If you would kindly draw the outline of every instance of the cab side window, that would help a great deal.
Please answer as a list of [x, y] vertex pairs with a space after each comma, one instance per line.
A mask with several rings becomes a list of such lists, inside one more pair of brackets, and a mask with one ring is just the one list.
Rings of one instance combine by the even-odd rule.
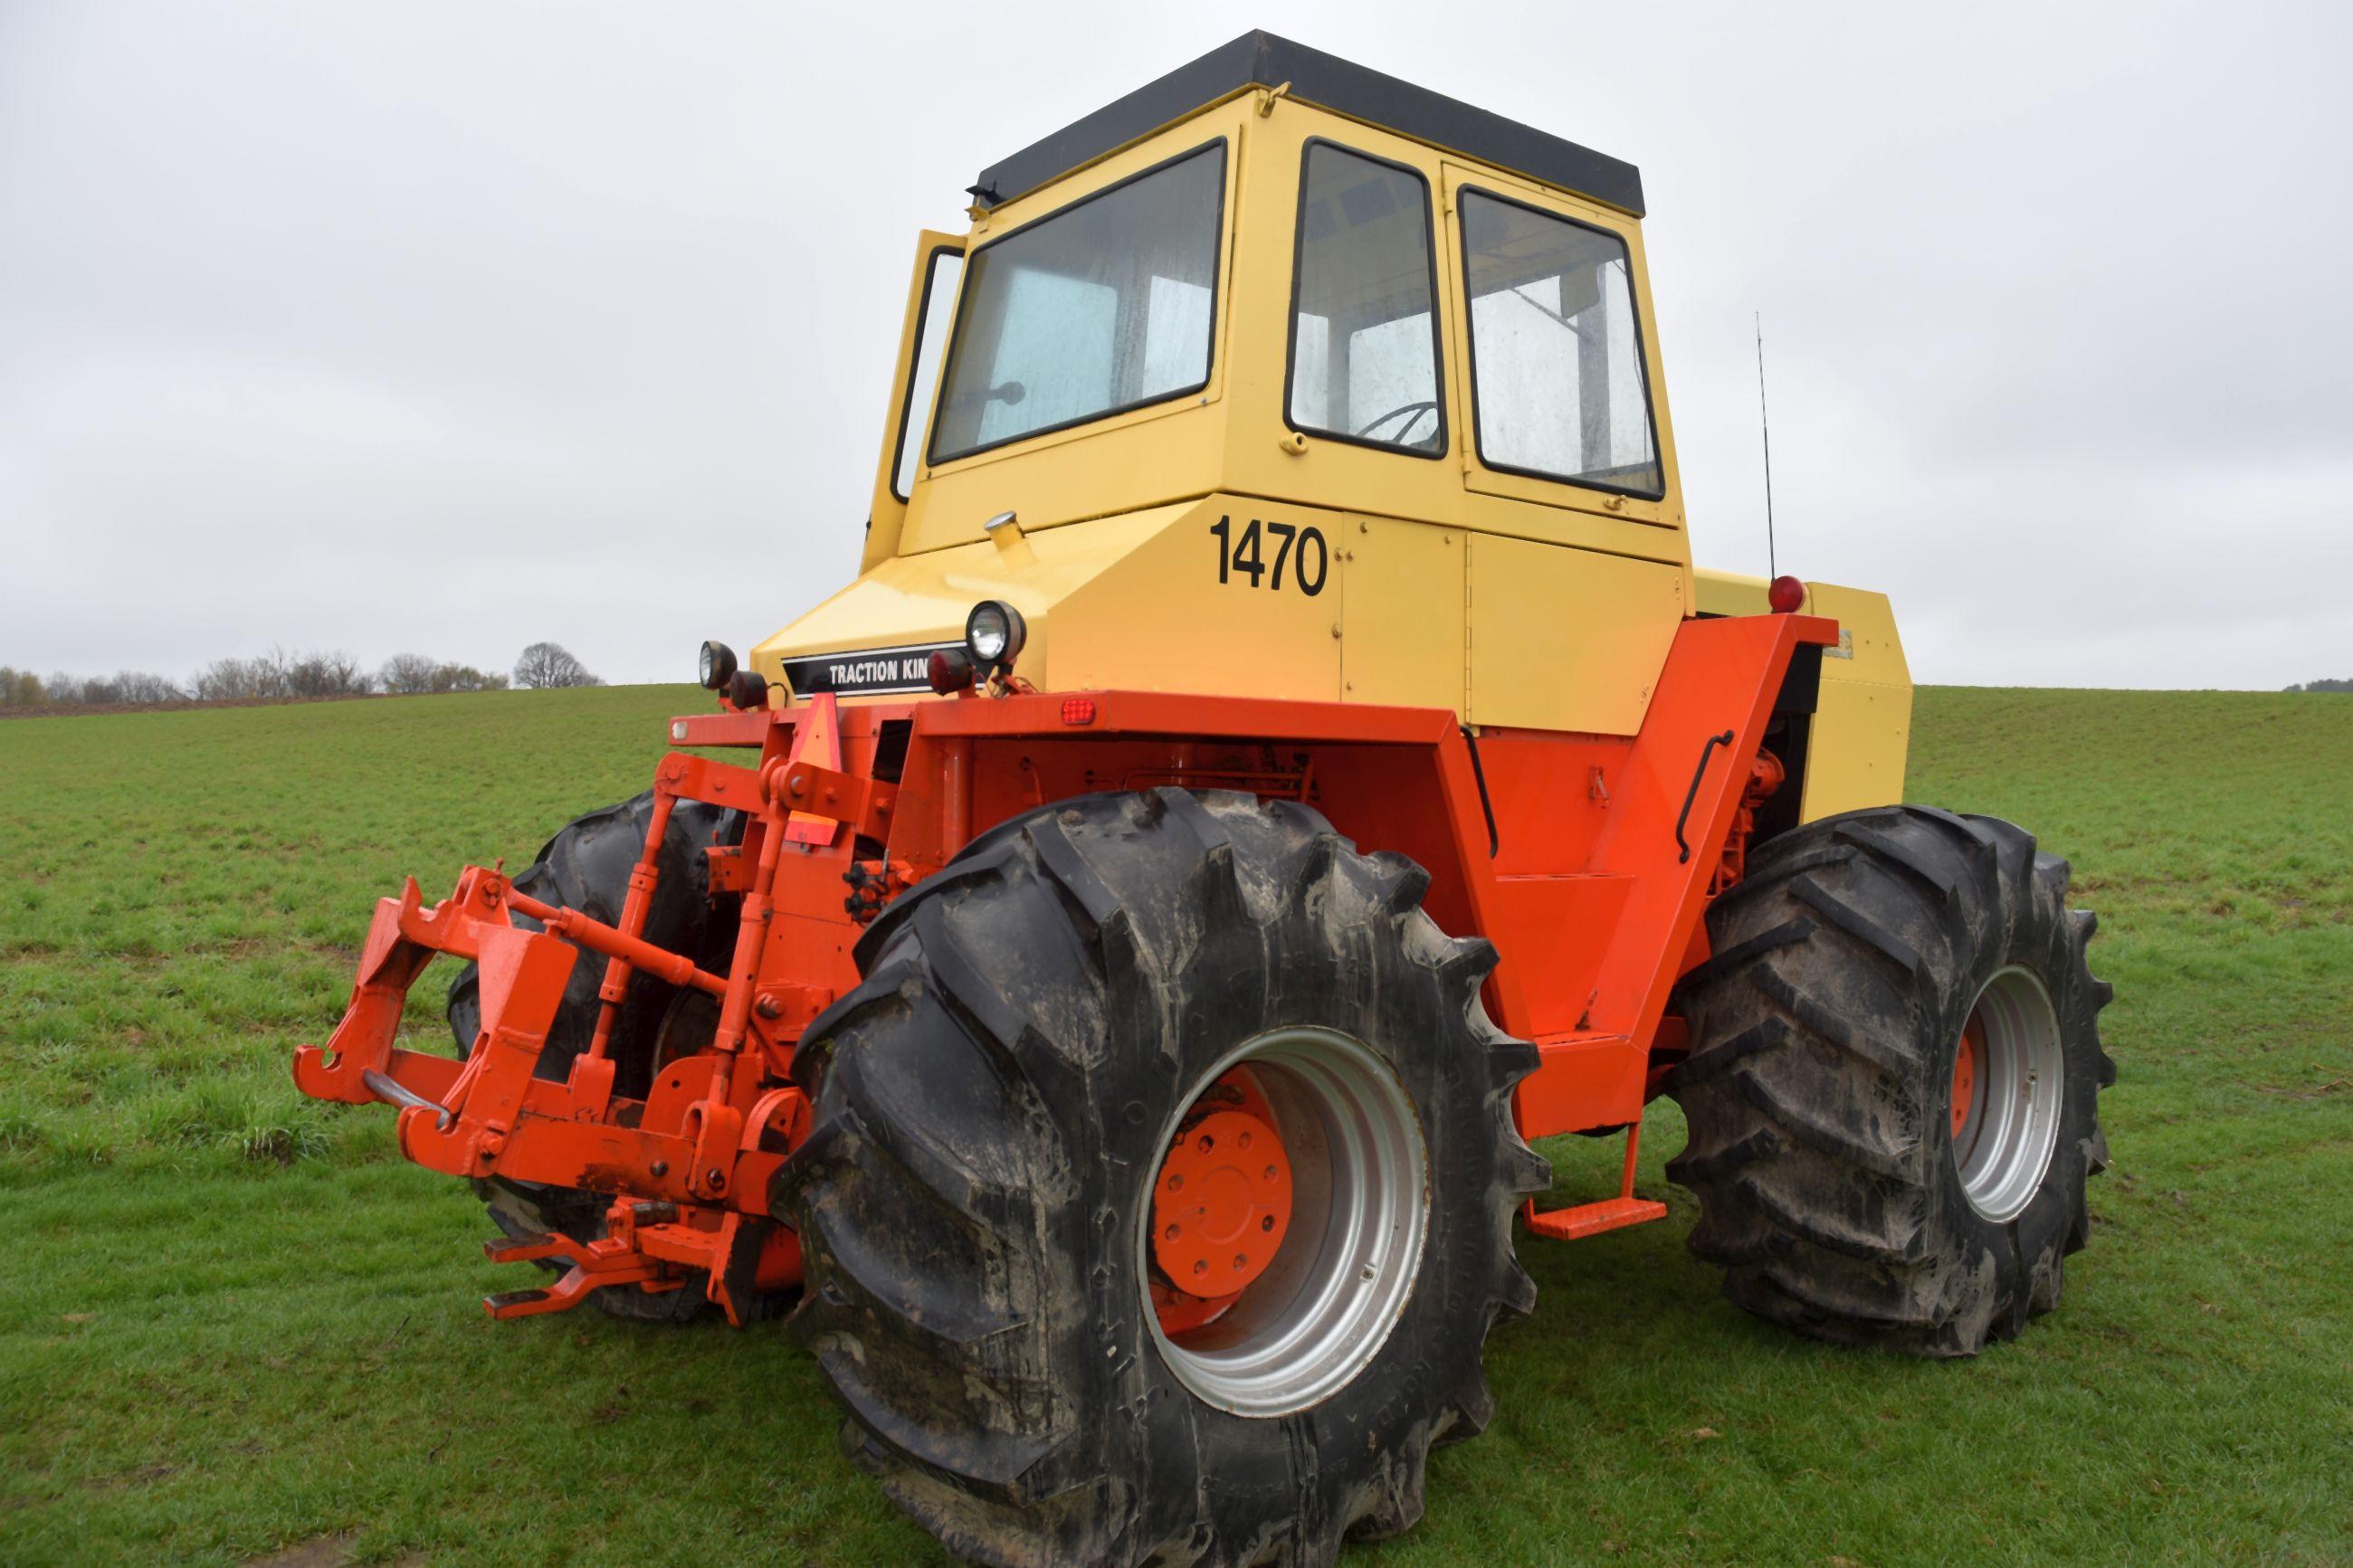
[[919, 311], [917, 345], [901, 412], [892, 494], [902, 502], [910, 497], [923, 440], [922, 422], [930, 417], [964, 258], [961, 251], [942, 247], [931, 252]]
[[1618, 236], [1477, 190], [1464, 190], [1460, 202], [1469, 315], [1475, 440], [1486, 466], [1651, 499], [1663, 494], [1626, 247]]
[[1294, 429], [1428, 457], [1440, 456], [1446, 448], [1446, 426], [1440, 394], [1429, 185], [1416, 172], [1315, 140], [1308, 143], [1303, 163], [1286, 405], [1287, 423]]

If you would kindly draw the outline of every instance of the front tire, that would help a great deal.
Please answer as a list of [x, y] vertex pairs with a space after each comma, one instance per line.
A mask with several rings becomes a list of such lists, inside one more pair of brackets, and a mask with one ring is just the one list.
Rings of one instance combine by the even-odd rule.
[[[1482, 1428], [1492, 1410], [1479, 1360], [1488, 1329], [1533, 1305], [1533, 1286], [1512, 1255], [1513, 1211], [1548, 1174], [1513, 1128], [1509, 1091], [1536, 1058], [1490, 1024], [1477, 998], [1493, 949], [1445, 937], [1419, 907], [1428, 876], [1398, 856], [1361, 854], [1303, 805], [1166, 790], [1076, 799], [995, 829], [884, 913], [858, 950], [866, 980], [812, 1026], [797, 1069], [815, 1078], [814, 1129], [780, 1179], [779, 1211], [796, 1214], [807, 1274], [798, 1327], [847, 1411], [844, 1445], [904, 1509], [954, 1551], [992, 1563], [1328, 1563], [1344, 1539], [1402, 1531], [1419, 1516], [1429, 1447]], [[1211, 1085], [1239, 1115], [1238, 1065], [1282, 1133], [1294, 1189], [1278, 1250], [1217, 1321], [1171, 1329], [1155, 1305], [1170, 1289], [1146, 1236], [1176, 1131], [1206, 1145], [1219, 1122], [1191, 1119]], [[1219, 1268], [1264, 1259], [1219, 1250]], [[1336, 1302], [1322, 1318], [1287, 1310]]]
[[1725, 1268], [1725, 1294], [1748, 1311], [1823, 1340], [1936, 1356], [1968, 1355], [2059, 1303], [2064, 1258], [2089, 1239], [2084, 1179], [2108, 1163], [2096, 1099], [2116, 1070], [2100, 1047], [2095, 1016], [2113, 994], [2085, 965], [2094, 917], [2064, 905], [2070, 868], [2014, 825], [1905, 805], [1829, 817], [1778, 837], [1752, 857], [1746, 879], [1717, 900], [1707, 919], [1715, 954], [1680, 984], [1693, 1049], [1668, 1086], [1689, 1121], [1690, 1141], [1667, 1173], [1701, 1200], [1691, 1251]]
[[[650, 825], [653, 795], [649, 792], [576, 817], [545, 843], [533, 864], [513, 878], [514, 888], [540, 900], [617, 924]], [[644, 939], [711, 967], [733, 945], [733, 910], [717, 909], [710, 894], [706, 847], [741, 836], [740, 816], [701, 802], [681, 799], [674, 804], [659, 860], [659, 876], [643, 931]], [[700, 1047], [716, 1023], [716, 1010], [704, 993], [685, 991], [643, 972], [633, 974], [607, 1047], [616, 1066], [615, 1092], [641, 1100], [668, 1050]], [[604, 1236], [611, 1194], [491, 1176], [472, 1183], [494, 1226], [511, 1239], [553, 1231], [586, 1243]], [[535, 1077], [561, 1083], [593, 1040], [607, 963], [598, 954], [581, 951], [535, 1068]], [[669, 1322], [687, 1322], [707, 1308], [705, 1275], [696, 1270], [681, 1289], [655, 1293], [632, 1287], [598, 1289], [590, 1298], [607, 1316]], [[469, 963], [452, 979], [446, 1011], [459, 1056], [469, 1054], [480, 1029], [478, 964]], [[542, 1270], [559, 1274], [569, 1265], [543, 1259]], [[541, 922], [517, 913], [516, 924], [536, 931]]]

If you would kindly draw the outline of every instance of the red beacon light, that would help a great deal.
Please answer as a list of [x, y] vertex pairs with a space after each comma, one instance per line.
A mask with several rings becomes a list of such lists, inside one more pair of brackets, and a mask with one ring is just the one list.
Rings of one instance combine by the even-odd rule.
[[1785, 615], [1796, 613], [1804, 605], [1807, 595], [1807, 585], [1799, 578], [1789, 575], [1779, 575], [1772, 579], [1767, 591], [1768, 606], [1773, 613]]

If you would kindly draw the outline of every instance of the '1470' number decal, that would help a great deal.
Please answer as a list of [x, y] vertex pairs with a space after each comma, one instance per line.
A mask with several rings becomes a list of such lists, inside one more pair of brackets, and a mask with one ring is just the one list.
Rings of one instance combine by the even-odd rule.
[[1219, 581], [1223, 584], [1246, 574], [1250, 587], [1258, 588], [1270, 568], [1262, 554], [1261, 531], [1276, 542], [1269, 588], [1279, 591], [1284, 586], [1286, 565], [1297, 589], [1309, 597], [1321, 594], [1328, 572], [1328, 547], [1319, 529], [1251, 519], [1236, 538], [1229, 517], [1223, 517], [1208, 530], [1219, 542]]

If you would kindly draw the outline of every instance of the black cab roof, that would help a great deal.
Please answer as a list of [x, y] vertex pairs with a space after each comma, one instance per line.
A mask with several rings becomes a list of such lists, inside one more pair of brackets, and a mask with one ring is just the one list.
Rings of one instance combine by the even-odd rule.
[[1640, 216], [1645, 210], [1637, 167], [1514, 121], [1266, 32], [1252, 30], [984, 169], [970, 193], [984, 210], [1008, 202], [1195, 111], [1248, 89], [1288, 86], [1290, 98], [1493, 165]]

